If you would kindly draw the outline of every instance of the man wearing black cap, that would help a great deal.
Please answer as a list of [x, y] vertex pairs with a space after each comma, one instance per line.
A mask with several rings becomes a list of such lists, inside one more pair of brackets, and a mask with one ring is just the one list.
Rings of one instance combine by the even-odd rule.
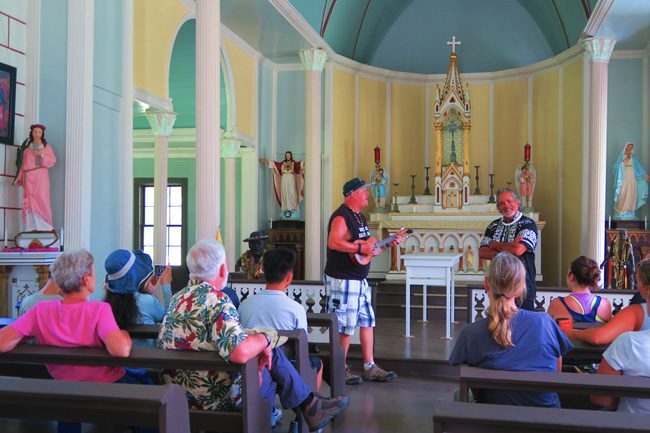
[[[360, 338], [364, 362], [364, 371], [362, 376], [353, 374], [346, 362], [346, 384], [358, 384], [364, 381], [390, 381], [397, 377], [397, 373], [384, 371], [374, 362], [373, 353], [375, 317], [371, 302], [371, 291], [366, 280], [371, 264], [361, 265], [352, 261], [350, 254], [360, 254], [371, 256], [379, 254], [380, 250], [375, 248], [375, 243], [370, 237], [370, 231], [361, 210], [368, 205], [369, 194], [368, 189], [373, 184], [366, 184], [357, 177], [345, 182], [343, 189], [344, 203], [331, 215], [328, 226], [327, 260], [324, 273], [324, 280], [328, 297], [328, 311], [336, 313], [339, 325], [339, 337], [346, 359], [351, 337], [357, 327], [360, 327]], [[397, 237], [389, 246], [399, 243], [401, 238]], [[365, 242], [354, 242], [360, 240]]]

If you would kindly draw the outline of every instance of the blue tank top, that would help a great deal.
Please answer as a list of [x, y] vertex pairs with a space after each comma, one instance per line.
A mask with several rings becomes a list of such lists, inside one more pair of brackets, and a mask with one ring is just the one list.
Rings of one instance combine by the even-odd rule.
[[602, 300], [601, 296], [595, 296], [591, 306], [591, 310], [587, 313], [580, 313], [573, 310], [568, 306], [563, 296], [558, 298], [570, 314], [574, 322], [590, 322], [592, 323], [598, 321], [597, 312], [599, 306]]

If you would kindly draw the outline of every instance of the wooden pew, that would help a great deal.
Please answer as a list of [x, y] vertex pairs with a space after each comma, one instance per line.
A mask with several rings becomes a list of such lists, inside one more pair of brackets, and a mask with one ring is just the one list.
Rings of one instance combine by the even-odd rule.
[[[256, 356], [243, 365], [227, 363], [215, 352], [197, 352], [166, 350], [133, 348], [128, 358], [111, 357], [104, 348], [65, 348], [49, 346], [21, 344], [9, 352], [0, 353], [0, 363], [53, 364], [61, 364], [142, 368], [229, 371], [239, 371], [242, 376], [242, 398], [243, 404], [241, 412], [210, 411], [190, 409], [191, 430], [217, 430], [221, 432], [248, 432], [253, 433], [270, 431], [270, 402], [261, 398], [258, 374], [258, 361]], [[151, 385], [134, 385], [148, 388]]]
[[[309, 313], [307, 315], [308, 326], [316, 328], [323, 327], [328, 329], [329, 340], [325, 349], [321, 353], [328, 356], [323, 360], [326, 376], [331, 388], [331, 397], [341, 396], [345, 394], [345, 361], [342, 347], [340, 346], [338, 328], [338, 320], [335, 314]], [[157, 338], [158, 335], [159, 325], [136, 325], [127, 330], [132, 338], [143, 339]], [[309, 370], [298, 367], [298, 371], [302, 373]], [[307, 367], [309, 367], [308, 357], [306, 357]], [[291, 334], [282, 334], [288, 336]]]
[[307, 323], [311, 327], [324, 327], [328, 329], [329, 339], [326, 350], [321, 352], [327, 355], [323, 360], [325, 370], [323, 376], [327, 378], [331, 388], [331, 397], [345, 395], [346, 390], [345, 385], [345, 360], [342, 346], [340, 345], [338, 327], [338, 319], [334, 313], [307, 313]]
[[190, 427], [188, 407], [184, 389], [177, 385], [148, 386], [125, 384], [56, 381], [41, 379], [24, 379], [12, 377], [0, 377], [0, 417], [24, 419], [32, 419], [73, 422], [114, 423], [118, 415], [120, 424], [127, 426], [140, 426], [157, 427], [161, 433], [190, 433]]
[[578, 432], [601, 433], [635, 433], [648, 432], [650, 424], [650, 416], [637, 414], [602, 411], [594, 411], [574, 409], [564, 409], [498, 405], [486, 404], [476, 404], [463, 402], [439, 401], [434, 405], [433, 428], [433, 433], [573, 433]]
[[[650, 378], [635, 376], [622, 376], [531, 371], [522, 372], [484, 369], [463, 365], [460, 369], [460, 400], [467, 403], [469, 388], [546, 392], [554, 392], [566, 394], [587, 395], [597, 394], [644, 398], [650, 398]], [[650, 423], [647, 428], [650, 430]]]

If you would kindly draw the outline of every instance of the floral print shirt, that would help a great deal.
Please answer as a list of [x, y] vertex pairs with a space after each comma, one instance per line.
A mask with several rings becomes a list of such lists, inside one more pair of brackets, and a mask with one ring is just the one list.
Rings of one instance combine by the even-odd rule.
[[[228, 296], [204, 281], [190, 280], [189, 285], [174, 295], [162, 323], [158, 338], [158, 347], [166, 350], [216, 351], [228, 362], [231, 352], [248, 336], [241, 327], [238, 313]], [[193, 407], [209, 410], [239, 410], [241, 403], [241, 378], [239, 373], [233, 372], [197, 371], [177, 370], [175, 371], [166, 371], [164, 375], [165, 382], [178, 384], [186, 390], [188, 399]]]

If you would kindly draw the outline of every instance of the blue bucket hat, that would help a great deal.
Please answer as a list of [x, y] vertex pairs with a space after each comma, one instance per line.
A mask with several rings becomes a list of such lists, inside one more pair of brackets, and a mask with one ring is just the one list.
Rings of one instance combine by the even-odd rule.
[[107, 273], [106, 280], [108, 290], [114, 293], [123, 294], [134, 293], [138, 290], [139, 286], [151, 276], [153, 272], [152, 260], [149, 255], [140, 250], [136, 250], [132, 252], [124, 249], [119, 249], [112, 252], [105, 261], [105, 269]]

